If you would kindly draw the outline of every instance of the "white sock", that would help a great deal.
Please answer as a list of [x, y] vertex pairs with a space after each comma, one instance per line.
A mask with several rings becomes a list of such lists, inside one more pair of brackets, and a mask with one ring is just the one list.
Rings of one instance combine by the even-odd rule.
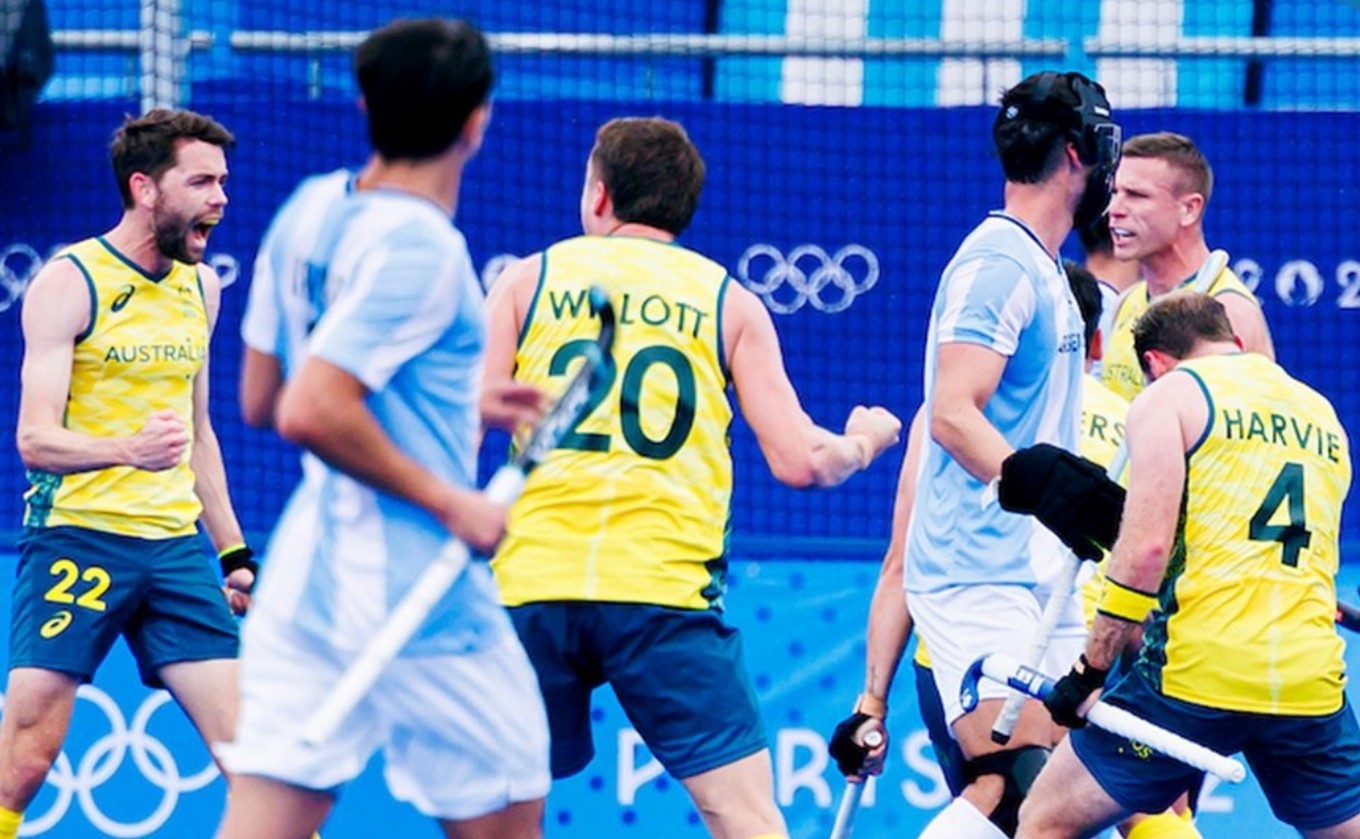
[[971, 803], [962, 798], [955, 798], [950, 804], [937, 814], [919, 835], [917, 839], [1009, 839], [1006, 835]]

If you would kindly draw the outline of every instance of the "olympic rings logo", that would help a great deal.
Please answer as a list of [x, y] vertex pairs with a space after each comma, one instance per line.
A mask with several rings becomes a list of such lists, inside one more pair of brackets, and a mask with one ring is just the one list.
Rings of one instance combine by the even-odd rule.
[[830, 314], [844, 311], [860, 296], [872, 289], [880, 278], [879, 258], [866, 246], [850, 243], [832, 254], [817, 245], [805, 244], [795, 248], [786, 256], [775, 246], [761, 243], [747, 248], [738, 264], [739, 279], [746, 288], [760, 296], [771, 310], [780, 314], [792, 314], [807, 304], [820, 311]]
[[7, 311], [21, 299], [29, 284], [42, 266], [44, 261], [38, 252], [29, 245], [22, 243], [15, 243], [7, 246], [0, 253], [0, 313]]
[[[55, 800], [42, 815], [27, 814], [19, 832], [20, 837], [40, 835], [52, 829], [65, 817], [73, 802], [77, 802], [86, 819], [105, 835], [125, 839], [149, 836], [162, 827], [172, 815], [182, 794], [202, 789], [220, 776], [216, 766], [209, 758], [206, 767], [191, 775], [182, 775], [174, 756], [164, 742], [148, 733], [147, 728], [155, 712], [171, 700], [168, 691], [157, 691], [142, 701], [129, 724], [117, 703], [106, 693], [89, 685], [82, 685], [76, 695], [99, 709], [108, 719], [110, 731], [94, 741], [75, 765], [65, 751], [59, 754], [45, 781], [57, 790]], [[151, 813], [140, 821], [128, 822], [119, 821], [105, 814], [95, 799], [95, 791], [121, 770], [128, 755], [143, 778], [161, 791], [160, 801]]]

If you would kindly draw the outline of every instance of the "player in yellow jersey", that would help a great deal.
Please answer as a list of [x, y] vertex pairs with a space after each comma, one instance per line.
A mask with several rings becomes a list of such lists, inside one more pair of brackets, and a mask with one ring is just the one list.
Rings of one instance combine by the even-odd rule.
[[598, 283], [610, 293], [618, 312], [613, 381], [575, 431], [533, 475], [510, 515], [507, 534], [492, 563], [504, 598], [537, 671], [550, 717], [554, 776], [574, 775], [591, 761], [590, 694], [607, 681], [651, 751], [690, 794], [712, 835], [734, 839], [785, 835], [786, 827], [774, 800], [770, 755], [753, 690], [742, 663], [739, 634], [722, 620], [732, 468], [729, 450], [730, 384], [776, 478], [792, 486], [834, 486], [868, 465], [899, 437], [900, 421], [882, 408], [855, 407], [841, 435], [819, 427], [804, 412], [785, 371], [772, 318], [758, 298], [731, 280], [723, 266], [675, 243], [696, 210], [704, 179], [703, 161], [681, 126], [665, 119], [614, 119], [599, 129], [588, 163], [580, 207], [584, 236], [566, 240], [507, 269], [491, 289], [487, 377], [513, 374], [522, 381], [559, 391], [579, 347], [595, 330], [585, 300], [587, 286]]
[[[112, 230], [64, 249], [41, 270], [26, 294], [22, 322], [25, 344], [17, 441], [30, 481], [14, 596], [9, 678], [0, 730], [0, 839], [9, 839], [62, 746], [80, 683], [88, 682], [120, 633], [127, 638], [146, 685], [169, 688], [207, 743], [230, 739], [236, 711], [237, 631], [231, 614], [247, 608], [255, 568], [228, 495], [221, 454], [209, 418], [208, 346], [220, 299], [220, 279], [202, 260], [211, 230], [223, 218], [230, 132], [210, 118], [188, 111], [157, 110], [125, 122], [113, 136], [112, 163], [122, 196], [123, 216]], [[196, 533], [200, 518], [221, 559], [226, 595]]]
[[[1101, 367], [1102, 381], [1130, 401], [1146, 383], [1131, 341], [1133, 324], [1153, 299], [1190, 282], [1210, 253], [1203, 234], [1203, 219], [1213, 191], [1213, 173], [1205, 157], [1189, 138], [1168, 132], [1135, 136], [1125, 142], [1109, 210], [1109, 222], [1116, 259], [1138, 261], [1142, 279], [1128, 288], [1117, 301]], [[1224, 305], [1235, 333], [1243, 340], [1244, 349], [1274, 358], [1273, 344], [1260, 306], [1254, 295], [1231, 270], [1224, 270], [1206, 290]]]
[[[1128, 421], [1130, 482], [1125, 514], [1109, 565], [1098, 613], [1084, 654], [1046, 702], [1056, 722], [1076, 726], [1139, 617], [1156, 604], [1138, 660], [1101, 698], [1224, 754], [1245, 753], [1276, 816], [1309, 837], [1360, 837], [1360, 728], [1344, 694], [1343, 644], [1333, 626], [1340, 512], [1352, 478], [1348, 438], [1329, 402], [1259, 353], [1243, 353], [1222, 303], [1204, 294], [1178, 291], [1155, 302], [1135, 326], [1135, 346], [1151, 385], [1132, 404]], [[1158, 810], [1175, 800], [1200, 773], [1174, 760], [1138, 749], [1110, 733], [1083, 727], [1073, 731], [1042, 771], [1021, 813], [1020, 837], [1086, 836], [1134, 811]]]

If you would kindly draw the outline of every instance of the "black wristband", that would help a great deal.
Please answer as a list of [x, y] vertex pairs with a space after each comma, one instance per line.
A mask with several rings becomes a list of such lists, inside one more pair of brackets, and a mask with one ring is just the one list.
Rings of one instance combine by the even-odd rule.
[[250, 571], [254, 575], [258, 575], [259, 564], [254, 560], [254, 552], [247, 546], [242, 545], [222, 551], [219, 555], [219, 561], [223, 576], [226, 577], [238, 569], [244, 568]]

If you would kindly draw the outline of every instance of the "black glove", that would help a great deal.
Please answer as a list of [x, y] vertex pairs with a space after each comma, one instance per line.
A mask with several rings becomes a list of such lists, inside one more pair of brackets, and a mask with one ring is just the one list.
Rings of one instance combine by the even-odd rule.
[[829, 753], [836, 761], [839, 770], [846, 776], [859, 774], [870, 749], [856, 741], [856, 736], [862, 726], [873, 717], [861, 712], [856, 712], [835, 726], [828, 748]]
[[1080, 559], [1100, 560], [1102, 550], [1112, 546], [1117, 535], [1126, 493], [1099, 465], [1059, 447], [1043, 443], [1016, 451], [1003, 461], [998, 488], [998, 499], [1003, 509], [1013, 512], [1032, 514], [1066, 544]]
[[259, 564], [254, 560], [254, 553], [247, 545], [241, 545], [223, 551], [219, 556], [220, 567], [224, 578], [236, 570], [243, 568], [250, 570], [252, 574], [258, 577]]
[[1108, 672], [1092, 667], [1083, 653], [1069, 673], [1056, 682], [1051, 690], [1042, 700], [1055, 722], [1066, 727], [1074, 729], [1084, 727], [1087, 723], [1084, 717], [1078, 715], [1078, 709], [1094, 692], [1104, 686]]

